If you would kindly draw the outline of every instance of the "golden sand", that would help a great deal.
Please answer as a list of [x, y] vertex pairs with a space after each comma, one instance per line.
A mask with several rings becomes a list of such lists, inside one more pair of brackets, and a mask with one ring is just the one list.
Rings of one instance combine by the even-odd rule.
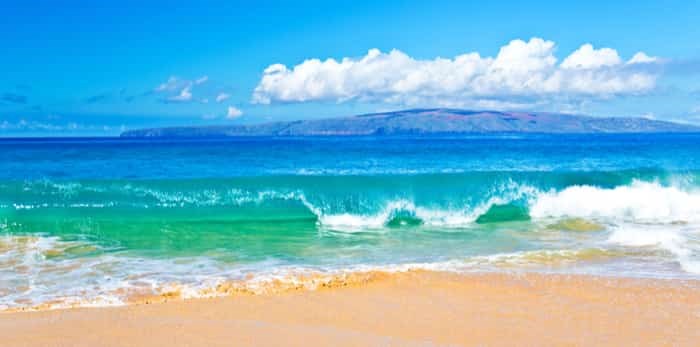
[[700, 340], [700, 283], [692, 281], [620, 279], [577, 276], [528, 274], [524, 275], [492, 274], [463, 275], [418, 271], [397, 274], [371, 273], [356, 277], [319, 280], [314, 291], [305, 286], [290, 286], [262, 293], [238, 292], [235, 286], [220, 289], [229, 292], [227, 297], [190, 300], [147, 299], [138, 304], [123, 307], [74, 309], [0, 314], [0, 345], [17, 346], [151, 346], [318, 345], [351, 346], [395, 345], [399, 346], [426, 345], [616, 345], [697, 345]]

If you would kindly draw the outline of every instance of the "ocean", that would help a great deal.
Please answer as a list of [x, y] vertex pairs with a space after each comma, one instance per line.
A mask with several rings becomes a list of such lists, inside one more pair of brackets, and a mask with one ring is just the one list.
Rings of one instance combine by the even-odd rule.
[[505, 135], [406, 137], [339, 137], [176, 139], [65, 138], [47, 139], [0, 139], [0, 309], [10, 310], [127, 304], [137, 296], [176, 293], [184, 298], [223, 295], [222, 284], [235, 283], [249, 291], [264, 290], [269, 283], [302, 283], [308, 275], [331, 277], [361, 271], [402, 271], [417, 269], [461, 272], [538, 272], [662, 278], [700, 278], [700, 134], [630, 134], [626, 135]]

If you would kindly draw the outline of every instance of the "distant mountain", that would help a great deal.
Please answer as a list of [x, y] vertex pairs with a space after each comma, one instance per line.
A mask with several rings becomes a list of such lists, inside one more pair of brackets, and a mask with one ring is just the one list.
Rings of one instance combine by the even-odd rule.
[[401, 111], [367, 114], [348, 117], [280, 122], [246, 125], [199, 126], [159, 128], [125, 131], [121, 137], [219, 137], [242, 136], [302, 136], [401, 135], [490, 133], [637, 133], [660, 132], [700, 132], [700, 127], [643, 118], [605, 118], [549, 113], [474, 111], [451, 109], [412, 109]]

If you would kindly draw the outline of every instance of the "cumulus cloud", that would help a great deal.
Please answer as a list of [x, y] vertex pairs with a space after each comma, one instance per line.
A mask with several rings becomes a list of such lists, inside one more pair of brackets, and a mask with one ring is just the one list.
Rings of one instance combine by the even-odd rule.
[[361, 58], [325, 59], [309, 59], [291, 68], [281, 64], [274, 64], [267, 67], [253, 93], [252, 102], [257, 104], [292, 103], [315, 101], [345, 102], [350, 100], [402, 104], [438, 104], [447, 106], [512, 103], [516, 105], [529, 104], [560, 98], [568, 99], [605, 98], [617, 95], [633, 95], [650, 91], [656, 86], [657, 74], [639, 67], [658, 61], [641, 51], [625, 62], [613, 48], [596, 48], [590, 44], [583, 45], [559, 62], [555, 55], [556, 43], [538, 38], [533, 38], [528, 41], [514, 40], [502, 47], [495, 57], [484, 57], [476, 52], [459, 55], [453, 58], [416, 59], [398, 50], [385, 53], [372, 48]]
[[229, 106], [227, 110], [227, 113], [226, 118], [229, 119], [234, 119], [239, 117], [243, 115], [243, 112], [239, 109], [235, 107], [231, 106]]
[[564, 69], [598, 69], [602, 67], [613, 66], [621, 64], [622, 60], [615, 49], [605, 48], [596, 49], [590, 44], [585, 44], [565, 58], [560, 66]]
[[219, 93], [216, 97], [215, 99], [217, 103], [220, 103], [230, 98], [230, 95], [226, 93]]

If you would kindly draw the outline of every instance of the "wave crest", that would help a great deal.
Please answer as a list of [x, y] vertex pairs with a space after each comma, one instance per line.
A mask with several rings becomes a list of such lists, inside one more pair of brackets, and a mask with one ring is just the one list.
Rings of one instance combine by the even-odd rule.
[[387, 226], [400, 225], [404, 223], [415, 224], [447, 228], [456, 228], [468, 226], [478, 221], [482, 217], [488, 214], [494, 207], [508, 205], [520, 200], [528, 200], [540, 191], [531, 186], [509, 181], [492, 189], [484, 201], [473, 206], [449, 206], [445, 207], [419, 206], [414, 201], [407, 199], [396, 199], [387, 201], [378, 212], [363, 214], [327, 212], [323, 209], [313, 205], [301, 194], [302, 202], [317, 216], [319, 226], [339, 231], [356, 231], [368, 229], [377, 229]]

